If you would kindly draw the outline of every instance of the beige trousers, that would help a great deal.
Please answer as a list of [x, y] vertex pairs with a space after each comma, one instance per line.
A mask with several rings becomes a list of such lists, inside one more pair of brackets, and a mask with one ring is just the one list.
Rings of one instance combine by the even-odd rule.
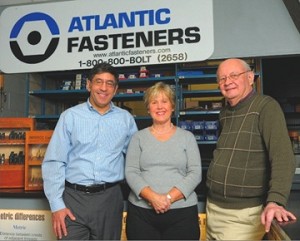
[[207, 240], [261, 240], [263, 237], [265, 232], [264, 227], [261, 223], [260, 218], [263, 209], [262, 205], [254, 207], [242, 209], [225, 209], [218, 206], [212, 203], [207, 200], [206, 210], [207, 220], [207, 225], [206, 229], [207, 233]]

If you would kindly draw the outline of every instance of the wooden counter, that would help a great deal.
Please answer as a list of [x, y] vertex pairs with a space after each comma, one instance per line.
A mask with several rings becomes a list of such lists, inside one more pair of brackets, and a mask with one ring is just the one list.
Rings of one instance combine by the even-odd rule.
[[290, 196], [289, 201], [287, 206], [287, 210], [291, 211], [297, 218], [297, 220], [295, 221], [279, 223], [280, 222], [273, 221], [272, 226], [270, 232], [267, 236], [268, 240], [300, 240], [300, 190], [292, 190]]

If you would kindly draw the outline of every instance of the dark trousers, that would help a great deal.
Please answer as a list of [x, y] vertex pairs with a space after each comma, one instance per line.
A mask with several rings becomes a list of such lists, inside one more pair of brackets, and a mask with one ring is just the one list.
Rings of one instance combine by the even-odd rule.
[[198, 210], [196, 205], [191, 207], [184, 208], [172, 209], [167, 212], [162, 214], [158, 214], [152, 209], [147, 209], [136, 206], [128, 202], [128, 207], [126, 223], [126, 233], [128, 240], [199, 240], [200, 236], [200, 230], [198, 220]]
[[77, 220], [73, 221], [66, 217], [66, 222], [68, 235], [62, 239], [66, 240], [120, 240], [122, 225], [122, 216], [124, 204], [123, 203], [123, 197], [120, 186], [119, 184], [103, 191], [94, 193], [86, 193], [81, 191], [77, 191], [66, 187], [63, 197], [67, 207], [72, 211]]

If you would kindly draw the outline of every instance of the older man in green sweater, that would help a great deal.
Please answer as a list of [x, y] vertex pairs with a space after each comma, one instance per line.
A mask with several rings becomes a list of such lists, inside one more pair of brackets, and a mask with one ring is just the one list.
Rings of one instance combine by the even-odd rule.
[[288, 199], [295, 169], [295, 160], [287, 130], [284, 116], [279, 105], [275, 100], [268, 96], [259, 95], [253, 88], [254, 74], [247, 63], [240, 59], [227, 59], [220, 64], [217, 71], [217, 78], [220, 89], [228, 104], [220, 113], [221, 132], [214, 155], [213, 160], [210, 165], [207, 176], [208, 197], [207, 202], [207, 238], [221, 240], [261, 240], [265, 232], [269, 231], [272, 220], [276, 218], [279, 222], [297, 218], [284, 208]]

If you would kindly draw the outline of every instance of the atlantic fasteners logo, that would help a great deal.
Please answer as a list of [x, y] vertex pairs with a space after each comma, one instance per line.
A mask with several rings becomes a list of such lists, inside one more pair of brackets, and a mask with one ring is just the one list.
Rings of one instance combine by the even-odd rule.
[[10, 47], [12, 51], [16, 58], [25, 63], [32, 64], [36, 64], [42, 62], [47, 59], [53, 54], [57, 47], [59, 42], [59, 29], [57, 24], [53, 18], [48, 15], [44, 13], [39, 12], [35, 12], [26, 15], [19, 19], [16, 23], [12, 29], [10, 36]]

